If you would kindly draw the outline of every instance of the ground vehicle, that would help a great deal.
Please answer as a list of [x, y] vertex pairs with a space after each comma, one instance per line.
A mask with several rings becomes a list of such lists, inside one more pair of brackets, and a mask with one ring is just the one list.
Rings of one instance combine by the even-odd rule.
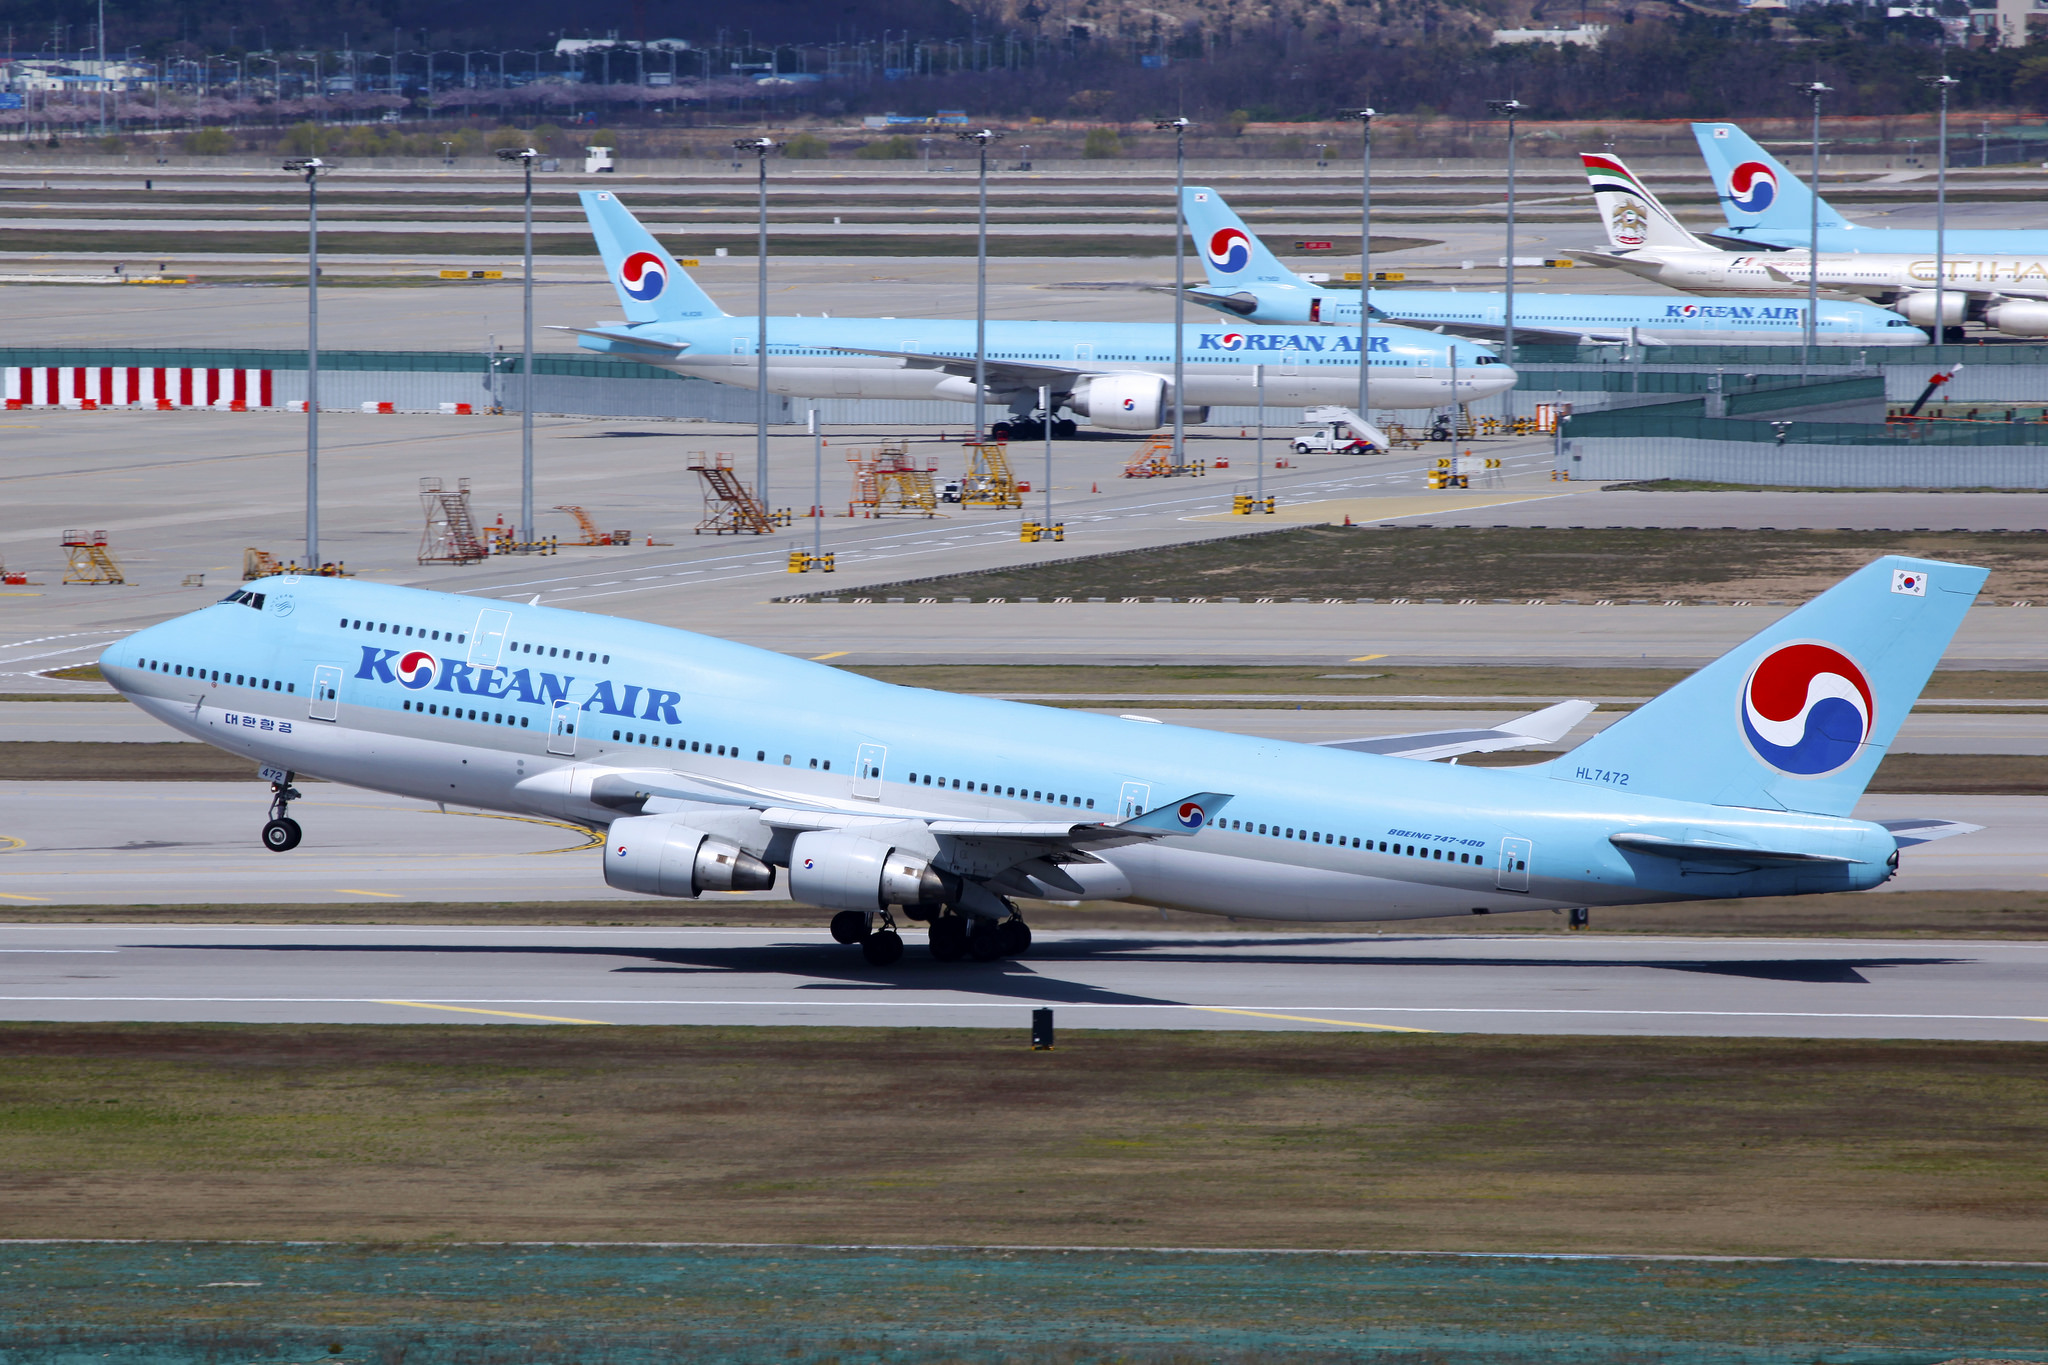
[[1296, 454], [1325, 453], [1361, 454], [1371, 452], [1371, 444], [1354, 435], [1349, 427], [1342, 423], [1327, 423], [1303, 436], [1295, 438], [1290, 445]]

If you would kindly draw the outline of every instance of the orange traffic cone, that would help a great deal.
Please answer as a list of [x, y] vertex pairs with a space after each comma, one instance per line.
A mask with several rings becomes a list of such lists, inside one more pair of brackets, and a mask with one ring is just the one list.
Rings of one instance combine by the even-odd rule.
[[1351, 516], [1347, 513], [1345, 516], [1343, 524], [1345, 527], [1349, 527], [1353, 526], [1353, 522]]
[[1091, 493], [1099, 493], [1099, 483], [1091, 483]]

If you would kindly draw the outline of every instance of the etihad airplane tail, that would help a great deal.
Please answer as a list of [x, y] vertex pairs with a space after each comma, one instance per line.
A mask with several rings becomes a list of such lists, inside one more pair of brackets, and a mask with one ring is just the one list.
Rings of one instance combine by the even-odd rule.
[[1731, 806], [1838, 816], [1850, 814], [1987, 577], [1987, 569], [1889, 555], [1873, 562], [1544, 768], [1550, 776], [1633, 794]]
[[1316, 288], [1280, 263], [1215, 190], [1205, 187], [1186, 187], [1183, 198], [1184, 215], [1211, 289], [1237, 289], [1262, 285], [1282, 285], [1305, 289]]
[[1625, 253], [1645, 248], [1676, 248], [1716, 250], [1680, 224], [1619, 158], [1608, 154], [1582, 153], [1582, 159], [1609, 244], [1618, 252]]
[[726, 315], [611, 192], [583, 191], [579, 196], [608, 275], [615, 288], [629, 323], [680, 321]]
[[[1807, 232], [1810, 228], [1814, 197], [1809, 187], [1735, 125], [1724, 123], [1693, 123], [1692, 128], [1730, 228]], [[1839, 229], [1850, 225], [1822, 199], [1819, 203], [1819, 228]]]

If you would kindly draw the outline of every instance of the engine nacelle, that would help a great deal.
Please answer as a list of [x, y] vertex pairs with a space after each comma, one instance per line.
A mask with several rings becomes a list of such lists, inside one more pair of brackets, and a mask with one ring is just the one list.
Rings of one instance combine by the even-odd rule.
[[2030, 300], [2006, 300], [1994, 303], [1985, 310], [1984, 317], [1987, 324], [2007, 335], [2035, 337], [2048, 336], [2048, 301]]
[[1091, 375], [1076, 385], [1067, 405], [1097, 426], [1121, 430], [1144, 431], [1156, 430], [1165, 419], [1168, 384], [1164, 377], [1141, 374]]
[[[1892, 310], [1919, 326], [1934, 326], [1936, 311], [1936, 295], [1932, 290], [1910, 293], [1892, 303]], [[1961, 324], [1966, 320], [1970, 299], [1959, 291], [1949, 290], [1943, 292], [1941, 303], [1944, 325], [1952, 326]]]
[[774, 887], [776, 869], [732, 843], [688, 826], [673, 817], [656, 815], [617, 819], [609, 826], [604, 863], [604, 879], [612, 888], [653, 895], [693, 898], [706, 891], [763, 890]]
[[959, 879], [934, 869], [923, 855], [844, 831], [813, 831], [799, 834], [792, 844], [789, 891], [795, 900], [823, 908], [872, 912], [886, 905], [918, 906], [942, 904], [958, 893]]

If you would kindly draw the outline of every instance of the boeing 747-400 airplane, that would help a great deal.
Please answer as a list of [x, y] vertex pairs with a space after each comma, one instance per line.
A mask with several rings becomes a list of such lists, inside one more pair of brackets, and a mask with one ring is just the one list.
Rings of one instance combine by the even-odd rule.
[[902, 687], [715, 638], [604, 616], [363, 582], [283, 576], [249, 582], [215, 605], [137, 632], [103, 653], [104, 676], [132, 701], [176, 730], [246, 758], [272, 785], [265, 846], [288, 852], [303, 836], [289, 809], [301, 773], [425, 800], [551, 817], [606, 831], [601, 874], [612, 887], [670, 898], [776, 886], [831, 915], [834, 935], [883, 965], [901, 956], [903, 919], [926, 923], [935, 957], [996, 959], [1030, 946], [1014, 899], [1119, 900], [1241, 917], [1345, 922], [1869, 889], [1893, 877], [1899, 845], [1971, 829], [1930, 819], [1888, 828], [1851, 812], [1987, 575], [1973, 566], [1890, 557], [1872, 563], [1565, 755], [1520, 768], [1472, 768], [1424, 760], [1557, 741], [1593, 707], [1570, 702], [1501, 727], [1309, 745]]

